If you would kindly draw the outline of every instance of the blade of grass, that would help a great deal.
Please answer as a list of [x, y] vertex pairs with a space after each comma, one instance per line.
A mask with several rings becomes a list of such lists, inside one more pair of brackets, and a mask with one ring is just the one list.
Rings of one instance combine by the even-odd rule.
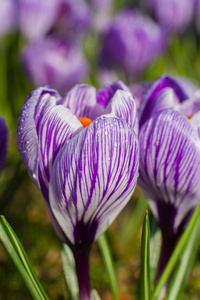
[[178, 243], [168, 262], [166, 267], [163, 272], [155, 288], [151, 299], [157, 299], [163, 286], [164, 286], [173, 270], [186, 244], [189, 239], [196, 224], [200, 215], [200, 205], [198, 205], [193, 214], [188, 225], [187, 226]]
[[75, 263], [74, 259], [73, 254], [69, 246], [65, 244], [63, 244], [63, 247], [61, 252], [63, 267], [64, 274], [68, 291], [69, 293], [69, 299], [72, 300], [78, 300], [79, 298], [79, 291], [78, 282], [76, 274]]
[[184, 288], [185, 284], [189, 271], [190, 271], [195, 259], [198, 249], [200, 234], [200, 229], [199, 231], [200, 225], [200, 221], [199, 219], [192, 233], [185, 249], [181, 258], [180, 264], [179, 265], [173, 277], [170, 281], [170, 282], [167, 295], [167, 299], [169, 300], [180, 299], [182, 292]]
[[112, 256], [109, 244], [105, 233], [99, 237], [98, 241], [102, 257], [103, 257], [104, 263], [108, 273], [111, 291], [112, 291], [113, 299], [115, 300], [119, 300], [118, 288], [115, 275], [114, 269], [114, 265]]
[[48, 297], [43, 289], [41, 284], [25, 252], [21, 243], [12, 228], [6, 220], [4, 216], [0, 216], [0, 238], [3, 244], [22, 276], [28, 288], [34, 299], [48, 300]]
[[151, 286], [154, 286], [155, 279], [158, 265], [160, 253], [161, 241], [162, 240], [161, 231], [156, 219], [155, 218], [153, 214], [150, 214], [149, 220], [150, 222], [150, 272], [151, 282]]
[[140, 285], [140, 299], [147, 300], [151, 299], [151, 288], [150, 269], [150, 230], [149, 221], [148, 210], [146, 210], [146, 212], [144, 220], [142, 233], [141, 252], [141, 266]]

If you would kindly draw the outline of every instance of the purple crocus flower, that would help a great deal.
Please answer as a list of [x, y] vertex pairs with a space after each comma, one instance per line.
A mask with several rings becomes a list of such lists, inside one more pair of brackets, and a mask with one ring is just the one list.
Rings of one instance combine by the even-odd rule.
[[51, 31], [55, 31], [62, 32], [65, 36], [70, 35], [72, 31], [77, 34], [77, 33], [81, 32], [87, 28], [90, 22], [90, 11], [89, 7], [84, 0], [41, 0], [17, 0], [18, 6], [19, 26], [24, 35], [28, 40], [32, 42], [44, 37]]
[[4, 120], [1, 116], [0, 119], [0, 171], [1, 171], [4, 165], [6, 157], [7, 151], [7, 128]]
[[24, 105], [18, 122], [18, 145], [21, 156], [31, 178], [41, 191], [59, 237], [65, 242], [69, 244], [74, 254], [80, 290], [80, 299], [90, 299], [90, 293], [88, 267], [89, 250], [92, 242], [98, 238], [100, 234], [104, 232], [127, 203], [135, 187], [137, 179], [139, 158], [138, 141], [136, 133], [138, 128], [136, 116], [137, 112], [135, 102], [127, 88], [122, 82], [117, 82], [96, 92], [94, 87], [87, 85], [78, 85], [71, 89], [62, 99], [56, 91], [46, 87], [40, 88], [31, 93]]
[[19, 27], [21, 31], [28, 40], [31, 41], [37, 40], [44, 37], [52, 27], [56, 19], [58, 12], [58, 2], [60, 1], [54, 0], [17, 0], [18, 8], [18, 17]]
[[48, 85], [56, 89], [60, 92], [64, 92], [78, 82], [82, 81], [86, 77], [88, 68], [86, 60], [77, 44], [71, 41], [66, 41], [60, 39], [50, 38], [46, 39], [30, 45], [25, 48], [22, 54], [24, 65], [31, 80], [34, 82], [35, 86]]
[[196, 0], [189, 0], [191, 1], [185, 0], [180, 1], [178, 0], [143, 0], [149, 7], [153, 14], [156, 19], [165, 31], [170, 32], [183, 32], [190, 22], [194, 16], [194, 15]]
[[92, 13], [91, 9], [85, 0], [57, 0], [58, 6], [58, 13], [55, 24], [53, 29], [54, 31], [62, 33], [63, 36], [67, 36], [80, 37], [80, 35], [88, 31], [89, 26], [91, 23]]
[[165, 39], [161, 30], [160, 27], [149, 18], [138, 11], [134, 10], [126, 10], [121, 12], [114, 18], [105, 34], [103, 42], [103, 48], [101, 56], [102, 64], [114, 66], [119, 67], [126, 73], [130, 75], [137, 75], [155, 59], [158, 55], [164, 51], [165, 46]]
[[162, 231], [163, 241], [158, 277], [160, 276], [174, 248], [176, 243], [187, 223], [200, 198], [200, 97], [200, 93], [196, 92], [193, 97], [189, 99], [178, 83], [172, 78], [168, 76], [162, 76], [153, 84], [141, 103], [140, 114], [140, 131], [139, 135], [140, 151], [140, 176], [138, 182], [139, 186], [147, 198], [151, 209], [159, 223]]

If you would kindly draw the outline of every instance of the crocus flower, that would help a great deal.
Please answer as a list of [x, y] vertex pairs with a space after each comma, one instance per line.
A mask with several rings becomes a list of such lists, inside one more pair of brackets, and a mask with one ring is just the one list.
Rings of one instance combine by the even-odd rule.
[[194, 16], [194, 15], [196, 0], [189, 0], [191, 1], [185, 0], [180, 1], [178, 0], [143, 0], [149, 7], [153, 14], [156, 19], [165, 31], [170, 32], [183, 32], [190, 22]]
[[17, 0], [18, 6], [19, 26], [21, 31], [27, 39], [27, 40], [32, 42], [45, 37], [49, 32], [54, 31], [62, 32], [65, 36], [71, 35], [71, 32], [76, 33], [81, 32], [87, 28], [90, 22], [90, 11], [89, 7], [84, 0], [21, 0]]
[[126, 10], [119, 13], [113, 20], [110, 24], [106, 33], [103, 40], [103, 48], [102, 52], [101, 57], [102, 64], [113, 66], [120, 68], [126, 73], [130, 75], [137, 75], [155, 59], [158, 55], [164, 51], [165, 46], [165, 39], [161, 30], [160, 27], [149, 18], [138, 11], [132, 10]]
[[81, 81], [86, 77], [88, 68], [86, 60], [77, 44], [71, 41], [66, 41], [59, 39], [52, 38], [48, 38], [44, 40], [37, 43], [32, 44], [28, 46], [23, 50], [22, 57], [23, 62], [27, 72], [30, 78], [35, 85], [35, 86], [48, 85], [53, 88], [57, 89], [60, 92], [65, 92], [75, 84]]
[[90, 299], [90, 294], [88, 268], [88, 257], [91, 244], [103, 233], [127, 203], [135, 187], [138, 174], [138, 165], [139, 157], [137, 132], [136, 104], [131, 94], [123, 83], [117, 82], [96, 92], [94, 87], [86, 85], [78, 85], [71, 89], [63, 98], [54, 90], [44, 87], [32, 92], [25, 103], [20, 116], [18, 126], [18, 145], [21, 156], [31, 178], [41, 191], [59, 237], [65, 242], [69, 244], [74, 254], [80, 290], [80, 299]]
[[200, 197], [200, 96], [200, 92], [196, 92], [192, 98], [188, 99], [185, 93], [175, 80], [167, 76], [161, 76], [152, 86], [141, 104], [140, 117], [140, 131], [139, 135], [140, 151], [140, 176], [138, 182], [139, 186], [147, 198], [151, 209], [158, 221], [162, 230], [163, 242], [158, 277], [161, 274], [174, 248], [177, 241], [187, 224], [192, 213], [199, 201]]
[[44, 37], [49, 31], [52, 27], [56, 19], [58, 12], [58, 5], [57, 0], [17, 0], [18, 8], [18, 17], [19, 27], [21, 31], [27, 39], [27, 40], [32, 41], [37, 40]]
[[6, 157], [7, 149], [7, 128], [4, 120], [1, 116], [0, 119], [0, 171], [1, 171], [4, 165]]
[[58, 6], [58, 13], [55, 24], [54, 25], [53, 31], [62, 33], [62, 35], [67, 37], [71, 36], [76, 37], [80, 38], [81, 35], [87, 31], [91, 23], [92, 13], [92, 11], [90, 7], [85, 0], [57, 0]]

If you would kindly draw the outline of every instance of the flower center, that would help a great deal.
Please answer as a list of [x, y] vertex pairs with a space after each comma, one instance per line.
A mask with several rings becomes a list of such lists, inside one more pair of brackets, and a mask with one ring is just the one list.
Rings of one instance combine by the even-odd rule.
[[77, 119], [79, 119], [79, 120], [82, 124], [84, 128], [87, 127], [91, 122], [92, 124], [92, 120], [88, 118], [83, 118], [81, 117]]
[[194, 115], [191, 115], [186, 117], [190, 120], [193, 116]]

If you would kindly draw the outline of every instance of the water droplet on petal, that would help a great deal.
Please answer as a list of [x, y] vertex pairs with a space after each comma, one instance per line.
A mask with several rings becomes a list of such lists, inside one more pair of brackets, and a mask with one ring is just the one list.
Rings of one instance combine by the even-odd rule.
[[37, 179], [37, 177], [35, 173], [32, 174], [33, 178], [33, 179]]

